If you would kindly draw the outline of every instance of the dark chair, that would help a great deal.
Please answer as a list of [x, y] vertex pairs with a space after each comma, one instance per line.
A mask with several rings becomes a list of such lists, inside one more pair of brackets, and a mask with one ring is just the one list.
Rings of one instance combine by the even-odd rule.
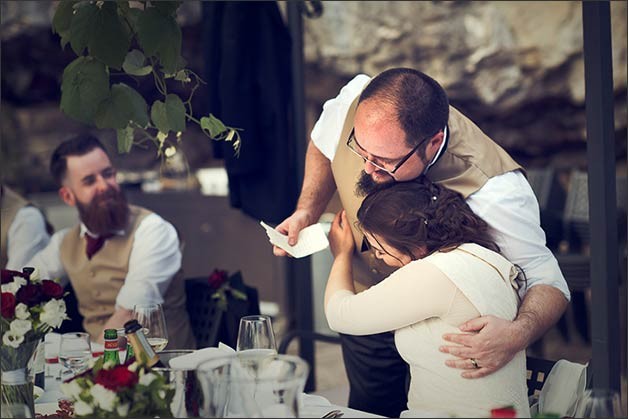
[[566, 192], [559, 182], [557, 174], [553, 168], [538, 168], [526, 170], [527, 179], [534, 192], [539, 204], [541, 225], [546, 234], [547, 246], [554, 251], [558, 246], [563, 235], [563, 228], [562, 217], [565, 205], [566, 196]]
[[556, 362], [554, 361], [527, 356], [526, 359], [526, 378], [528, 393], [528, 397], [532, 396], [534, 399], [538, 399], [541, 390], [547, 377]]
[[234, 299], [228, 292], [226, 312], [222, 310], [213, 296], [216, 291], [208, 285], [208, 277], [192, 278], [185, 281], [188, 314], [198, 348], [216, 346], [220, 341], [235, 348], [237, 340], [237, 334], [240, 318], [247, 315], [260, 314], [258, 293], [256, 289], [243, 284], [241, 273], [237, 272], [229, 278], [230, 286], [246, 295], [246, 300]]

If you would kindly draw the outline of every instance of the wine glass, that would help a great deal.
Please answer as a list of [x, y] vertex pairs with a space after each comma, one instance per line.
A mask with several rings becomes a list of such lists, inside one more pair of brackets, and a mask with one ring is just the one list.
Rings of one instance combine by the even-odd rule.
[[160, 352], [168, 345], [168, 333], [163, 308], [161, 304], [147, 304], [143, 305], [135, 305], [133, 311], [133, 317], [142, 325], [144, 334], [146, 337], [148, 342], [155, 352]]
[[61, 335], [59, 350], [59, 360], [63, 366], [75, 375], [76, 375], [88, 368], [88, 363], [92, 356], [90, 340], [89, 334], [84, 332], [74, 332], [70, 333], [66, 333]]
[[273, 355], [277, 353], [275, 338], [270, 317], [266, 315], [243, 316], [240, 320], [236, 350], [239, 357], [247, 357], [251, 356], [256, 357], [269, 355]]
[[593, 389], [585, 391], [578, 402], [575, 417], [586, 418], [614, 418], [625, 417], [618, 392], [610, 389]]

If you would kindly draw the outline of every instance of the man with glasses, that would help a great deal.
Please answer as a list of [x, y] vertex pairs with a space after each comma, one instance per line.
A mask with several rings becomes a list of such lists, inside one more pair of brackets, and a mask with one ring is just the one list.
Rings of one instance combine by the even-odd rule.
[[[344, 87], [336, 98], [325, 103], [322, 114], [313, 129], [306, 157], [305, 176], [296, 212], [277, 226], [277, 230], [288, 235], [290, 244], [295, 244], [299, 232], [307, 226], [316, 223], [336, 190], [349, 219], [357, 249], [353, 262], [355, 288], [360, 292], [389, 275], [391, 271], [370, 252], [361, 232], [355, 228], [356, 213], [364, 197], [381, 183], [412, 180], [424, 173], [433, 181], [461, 193], [474, 212], [487, 221], [504, 256], [524, 269], [528, 280], [527, 286], [519, 291], [523, 300], [517, 317], [512, 323], [486, 315], [460, 325], [461, 334], [445, 335], [442, 350], [444, 362], [451, 367], [462, 369], [464, 378], [475, 378], [488, 375], [507, 364], [517, 352], [531, 344], [560, 318], [571, 296], [555, 258], [545, 244], [545, 235], [540, 227], [538, 203], [519, 165], [497, 144], [488, 137], [472, 122], [449, 104], [446, 93], [434, 79], [414, 69], [396, 68], [384, 72], [372, 79], [364, 75], [357, 76]], [[407, 365], [396, 352], [392, 332], [368, 336], [341, 335], [344, 361], [350, 384], [349, 407], [394, 417], [406, 408]], [[286, 256], [285, 251], [274, 247], [275, 256]]]

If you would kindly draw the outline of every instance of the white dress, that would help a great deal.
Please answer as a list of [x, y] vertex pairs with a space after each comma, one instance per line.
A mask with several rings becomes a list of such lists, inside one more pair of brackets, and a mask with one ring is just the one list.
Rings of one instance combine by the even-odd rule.
[[331, 328], [341, 333], [363, 335], [395, 330], [395, 342], [400, 355], [410, 365], [411, 379], [407, 406], [411, 410], [435, 412], [462, 417], [489, 417], [492, 408], [514, 405], [519, 417], [529, 417], [526, 381], [525, 351], [519, 352], [511, 362], [493, 374], [479, 379], [465, 379], [460, 376], [462, 371], [445, 365], [445, 361], [453, 356], [439, 352], [439, 346], [448, 343], [441, 338], [444, 333], [460, 333], [458, 326], [465, 321], [480, 315], [491, 315], [512, 321], [517, 315], [518, 299], [513, 283], [517, 273], [513, 265], [500, 255], [476, 244], [465, 244], [449, 252], [439, 252], [404, 266], [380, 283], [359, 294], [354, 294], [348, 291], [337, 291], [330, 299], [326, 307], [326, 315]]

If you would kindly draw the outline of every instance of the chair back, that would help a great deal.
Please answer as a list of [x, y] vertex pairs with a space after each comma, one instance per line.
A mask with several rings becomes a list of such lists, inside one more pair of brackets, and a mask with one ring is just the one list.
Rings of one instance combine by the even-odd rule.
[[546, 359], [532, 357], [528, 356], [526, 359], [526, 367], [528, 395], [538, 399], [539, 395], [547, 377], [555, 363], [555, 361], [546, 360]]

